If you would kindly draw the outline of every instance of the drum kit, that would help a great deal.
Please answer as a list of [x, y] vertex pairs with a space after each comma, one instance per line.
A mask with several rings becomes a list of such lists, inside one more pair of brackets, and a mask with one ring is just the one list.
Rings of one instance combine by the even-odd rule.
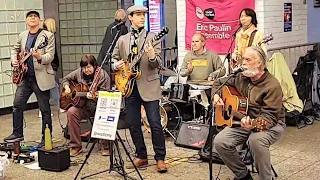
[[[207, 114], [207, 110], [205, 106], [201, 105], [199, 102], [199, 96], [193, 97], [190, 96], [192, 89], [194, 89], [195, 85], [204, 86], [211, 89], [212, 82], [204, 81], [198, 81], [196, 82], [187, 82], [187, 84], [177, 83], [171, 83], [170, 89], [162, 89], [162, 97], [160, 100], [160, 109], [161, 123], [163, 130], [167, 133], [174, 139], [176, 139], [176, 136], [179, 130], [180, 126], [183, 121], [194, 121], [200, 123], [206, 123]], [[143, 106], [141, 106], [141, 111], [142, 123], [146, 130], [150, 133], [151, 129], [149, 124], [147, 118], [145, 110]], [[176, 73], [166, 68], [161, 74], [165, 74], [171, 76], [176, 76]]]

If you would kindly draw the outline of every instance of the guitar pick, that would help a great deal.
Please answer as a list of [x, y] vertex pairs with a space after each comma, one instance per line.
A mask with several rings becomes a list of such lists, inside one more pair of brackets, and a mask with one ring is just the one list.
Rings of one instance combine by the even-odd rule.
[[215, 10], [213, 8], [209, 8], [204, 10], [204, 14], [208, 19], [213, 20], [215, 16]]

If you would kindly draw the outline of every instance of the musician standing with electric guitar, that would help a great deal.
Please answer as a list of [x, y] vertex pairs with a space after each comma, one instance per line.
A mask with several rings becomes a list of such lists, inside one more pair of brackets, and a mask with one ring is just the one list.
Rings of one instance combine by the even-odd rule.
[[[112, 67], [114, 71], [120, 72], [127, 67], [128, 62], [133, 62], [136, 60], [140, 60], [134, 68], [138, 70], [136, 77], [138, 77], [129, 88], [132, 88], [125, 99], [128, 122], [131, 122], [130, 127], [130, 133], [136, 149], [137, 157], [134, 161], [134, 164], [138, 167], [140, 167], [148, 164], [147, 152], [141, 127], [141, 103], [144, 106], [151, 129], [153, 146], [155, 153], [154, 157], [157, 162], [157, 168], [158, 172], [166, 172], [167, 168], [164, 161], [166, 153], [164, 134], [162, 128], [161, 123], [159, 101], [161, 97], [160, 81], [158, 72], [158, 68], [161, 63], [161, 41], [156, 41], [152, 45], [150, 41], [154, 39], [155, 34], [147, 32], [144, 28], [145, 18], [145, 13], [149, 10], [142, 6], [132, 6], [127, 9], [128, 18], [131, 23], [131, 30], [128, 34], [121, 36], [117, 42], [113, 52], [112, 60], [113, 62]], [[135, 57], [140, 57], [140, 49], [145, 48], [146, 53], [143, 53], [140, 59], [135, 59]], [[117, 73], [121, 76], [125, 76], [127, 72]], [[116, 75], [116, 85], [118, 80]], [[121, 91], [118, 85], [117, 88]], [[127, 168], [134, 168], [131, 166]]]
[[[19, 34], [17, 42], [13, 47], [11, 53], [11, 64], [14, 68], [13, 73], [13, 81], [17, 86], [17, 87], [13, 104], [13, 132], [10, 136], [5, 138], [4, 141], [9, 142], [20, 141], [24, 140], [23, 129], [23, 111], [24, 111], [28, 100], [32, 93], [36, 95], [41, 113], [42, 113], [42, 139], [39, 146], [44, 146], [44, 131], [47, 124], [52, 132], [52, 126], [51, 111], [49, 102], [50, 96], [50, 89], [55, 88], [54, 72], [50, 62], [54, 59], [55, 47], [55, 41], [54, 34], [45, 30], [41, 30], [39, 26], [40, 16], [37, 11], [29, 11], [26, 16], [26, 23], [29, 29]], [[33, 50], [32, 48], [37, 48], [37, 50]], [[29, 51], [28, 55], [24, 54]]]
[[[80, 63], [80, 67], [63, 78], [62, 85], [63, 88], [60, 99], [60, 107], [67, 110], [68, 127], [68, 131], [70, 135], [70, 156], [74, 157], [78, 155], [82, 152], [81, 134], [80, 121], [94, 116], [96, 108], [97, 98], [97, 91], [103, 91], [110, 90], [110, 78], [106, 71], [98, 67], [98, 63], [93, 55], [84, 55], [81, 59]], [[107, 146], [106, 141], [102, 141], [103, 147], [102, 155], [109, 155], [109, 150]], [[70, 97], [77, 98], [78, 95], [81, 102], [77, 102], [74, 104], [68, 104]], [[73, 89], [71, 85], [75, 84], [84, 87], [81, 89]], [[74, 92], [77, 91], [81, 91], [81, 90], [85, 92]], [[96, 78], [95, 82], [92, 81]], [[88, 89], [92, 86], [92, 89]]]
[[242, 56], [245, 51], [247, 47], [255, 46], [259, 46], [260, 45], [263, 50], [267, 55], [267, 47], [265, 43], [259, 44], [260, 43], [264, 38], [264, 36], [262, 32], [257, 29], [258, 20], [257, 22], [257, 20], [255, 11], [251, 9], [247, 8], [246, 8], [241, 11], [241, 12], [239, 16], [240, 24], [241, 28], [239, 32], [237, 32], [235, 42], [235, 46], [234, 51], [232, 55], [232, 60], [231, 65], [234, 69], [237, 65], [241, 65]]
[[[241, 127], [226, 127], [219, 133], [215, 137], [214, 142], [214, 146], [223, 161], [234, 173], [237, 180], [251, 180], [252, 178], [245, 164], [240, 158], [239, 153], [236, 149], [237, 146], [242, 145], [247, 142], [254, 161], [255, 165], [259, 172], [259, 179], [267, 180], [271, 180], [273, 175], [272, 171], [269, 147], [277, 141], [278, 141], [284, 131], [285, 126], [284, 111], [282, 103], [282, 90], [278, 81], [274, 76], [270, 74], [266, 68], [266, 55], [261, 47], [248, 47], [243, 55], [242, 67], [246, 70], [231, 77], [226, 77], [215, 80], [212, 89], [212, 93], [215, 93], [218, 88], [229, 78], [226, 85], [236, 89], [241, 96], [249, 99], [245, 116], [241, 120]], [[219, 106], [223, 106], [228, 99], [225, 97], [220, 98], [220, 90], [215, 94], [213, 94], [213, 104], [220, 110]], [[224, 114], [228, 115], [230, 110], [226, 110]], [[265, 122], [260, 127], [259, 126], [259, 122]], [[258, 124], [258, 129], [253, 125], [254, 124]], [[238, 101], [230, 104], [239, 103]]]

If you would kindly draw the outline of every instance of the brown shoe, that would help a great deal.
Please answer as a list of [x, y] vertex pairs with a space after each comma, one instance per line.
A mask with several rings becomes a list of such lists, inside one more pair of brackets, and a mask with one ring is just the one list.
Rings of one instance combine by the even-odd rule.
[[158, 160], [160, 161], [157, 161], [156, 165], [157, 167], [157, 171], [160, 173], [166, 173], [167, 171], [167, 167], [166, 163], [162, 160]]
[[[138, 168], [148, 165], [148, 160], [146, 159], [142, 159], [136, 158], [138, 159], [133, 160], [134, 165]], [[132, 169], [135, 167], [131, 164], [126, 167], [128, 169]]]
[[71, 147], [73, 148], [70, 148], [70, 156], [73, 157], [78, 156], [81, 152], [82, 154], [82, 148], [75, 147]]

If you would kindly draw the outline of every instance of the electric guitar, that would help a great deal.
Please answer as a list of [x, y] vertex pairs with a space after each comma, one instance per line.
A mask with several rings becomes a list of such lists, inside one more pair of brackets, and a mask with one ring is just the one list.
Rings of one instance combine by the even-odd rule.
[[[30, 50], [30, 52], [25, 52], [27, 51], [20, 53], [17, 56], [18, 63], [19, 63], [17, 67], [13, 67], [12, 74], [12, 81], [14, 84], [18, 84], [22, 81], [23, 77], [27, 71], [28, 69], [26, 61], [31, 55], [32, 54]], [[41, 49], [47, 46], [48, 44], [48, 37], [44, 35], [44, 41], [37, 46], [37, 47], [32, 50], [36, 50]]]
[[[135, 57], [130, 64], [128, 60], [124, 62], [124, 66], [116, 72], [115, 73], [115, 83], [118, 90], [122, 93], [123, 97], [129, 97], [132, 92], [135, 82], [135, 80], [139, 78], [141, 76], [141, 72], [139, 68], [139, 63], [141, 59], [145, 52], [144, 48], [142, 47], [138, 54]], [[165, 27], [157, 34], [156, 34], [150, 42], [151, 42], [152, 45], [154, 42], [159, 40], [167, 34], [168, 34], [169, 30], [167, 27]]]
[[[266, 44], [274, 39], [272, 35], [272, 33], [267, 34], [260, 42], [259, 42], [255, 45], [252, 46], [259, 46], [259, 48], [262, 44]], [[242, 60], [242, 55], [238, 53], [237, 55], [236, 53], [236, 59], [232, 59], [231, 64], [232, 68], [236, 68], [237, 66], [241, 64]]]
[[[88, 99], [87, 98], [87, 94], [89, 91], [89, 89], [87, 85], [80, 83], [76, 83], [73, 81], [69, 81], [69, 85], [71, 92], [72, 93], [67, 93], [65, 92], [65, 88], [63, 87], [60, 97], [60, 108], [64, 110], [68, 110], [69, 108], [73, 106], [78, 107], [82, 107]], [[94, 97], [98, 97], [98, 92], [94, 92], [93, 95]]]
[[[233, 87], [225, 86], [222, 89], [221, 98], [225, 105], [221, 106], [216, 106], [215, 119], [217, 127], [218, 126], [230, 126], [228, 127], [240, 126], [240, 120], [244, 117], [246, 116], [248, 108], [248, 99], [245, 97], [241, 96], [237, 90]], [[268, 121], [259, 118], [255, 119], [251, 119], [250, 121], [252, 126], [257, 130], [262, 131], [269, 128], [270, 123], [269, 125]], [[239, 120], [234, 120], [234, 118], [238, 119]]]

